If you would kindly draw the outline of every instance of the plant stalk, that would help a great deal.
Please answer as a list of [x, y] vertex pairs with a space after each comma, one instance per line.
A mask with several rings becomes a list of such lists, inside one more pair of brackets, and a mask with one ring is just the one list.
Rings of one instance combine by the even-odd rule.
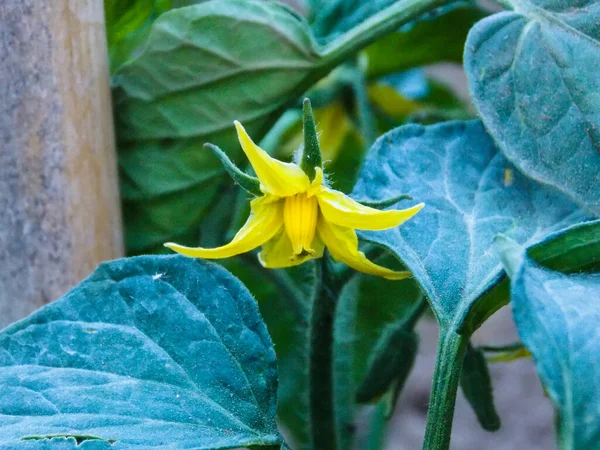
[[469, 340], [468, 336], [460, 335], [451, 329], [441, 329], [436, 362], [433, 378], [423, 450], [449, 450], [455, 404], [461, 373], [463, 360], [465, 355]]
[[339, 291], [330, 260], [326, 254], [321, 260], [322, 280], [320, 292], [313, 300], [309, 333], [309, 390], [310, 428], [312, 448], [316, 450], [334, 450], [338, 448], [337, 439], [334, 400], [333, 371], [333, 343], [334, 317]]
[[330, 67], [338, 64], [352, 54], [362, 49], [381, 37], [393, 32], [403, 25], [418, 18], [425, 13], [440, 6], [454, 2], [454, 0], [400, 0], [369, 18], [340, 36], [324, 47], [322, 54], [324, 64]]

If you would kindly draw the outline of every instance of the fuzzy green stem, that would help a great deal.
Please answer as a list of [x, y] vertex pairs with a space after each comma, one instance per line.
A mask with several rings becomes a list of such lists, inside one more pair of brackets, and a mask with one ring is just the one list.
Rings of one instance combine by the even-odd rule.
[[312, 448], [320, 450], [336, 450], [338, 447], [337, 443], [334, 398], [333, 373], [333, 342], [334, 318], [338, 295], [337, 285], [329, 258], [325, 255], [321, 260], [322, 282], [320, 293], [313, 300], [309, 333], [310, 356], [309, 369], [309, 383], [310, 427]]
[[387, 8], [370, 17], [359, 25], [346, 32], [326, 46], [323, 51], [323, 63], [329, 67], [337, 65], [351, 54], [369, 45], [379, 38], [396, 30], [402, 25], [415, 19], [433, 9], [451, 3], [455, 0], [399, 0]]
[[469, 342], [468, 336], [460, 335], [452, 330], [441, 329], [436, 362], [434, 373], [424, 441], [423, 450], [449, 450], [455, 404], [461, 373], [464, 356]]

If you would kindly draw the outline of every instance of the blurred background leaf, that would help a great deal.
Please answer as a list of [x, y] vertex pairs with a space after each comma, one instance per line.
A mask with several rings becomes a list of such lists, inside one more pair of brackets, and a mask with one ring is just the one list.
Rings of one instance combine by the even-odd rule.
[[138, 52], [148, 36], [151, 25], [158, 16], [172, 8], [173, 0], [105, 0], [104, 2], [107, 37], [111, 67], [114, 69], [132, 57]]

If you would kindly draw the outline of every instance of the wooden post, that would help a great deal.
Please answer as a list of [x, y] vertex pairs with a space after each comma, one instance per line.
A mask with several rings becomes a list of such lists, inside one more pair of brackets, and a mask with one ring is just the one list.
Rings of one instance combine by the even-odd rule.
[[103, 0], [13, 0], [0, 2], [0, 326], [4, 326], [63, 294], [91, 272], [99, 262], [123, 255], [122, 235], [104, 20]]

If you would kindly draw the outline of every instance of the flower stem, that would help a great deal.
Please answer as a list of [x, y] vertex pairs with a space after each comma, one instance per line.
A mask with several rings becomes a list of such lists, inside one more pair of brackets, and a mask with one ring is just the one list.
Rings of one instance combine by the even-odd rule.
[[325, 256], [321, 259], [322, 281], [320, 292], [313, 300], [310, 323], [309, 336], [309, 359], [309, 379], [310, 430], [313, 449], [326, 450], [334, 450], [338, 448], [337, 441], [334, 401], [333, 370], [333, 335], [334, 317], [339, 291], [329, 257]]
[[432, 388], [427, 420], [423, 450], [445, 450], [449, 449], [457, 391], [459, 384], [463, 361], [469, 340], [468, 336], [460, 335], [453, 330], [441, 329], [436, 362], [433, 378]]

